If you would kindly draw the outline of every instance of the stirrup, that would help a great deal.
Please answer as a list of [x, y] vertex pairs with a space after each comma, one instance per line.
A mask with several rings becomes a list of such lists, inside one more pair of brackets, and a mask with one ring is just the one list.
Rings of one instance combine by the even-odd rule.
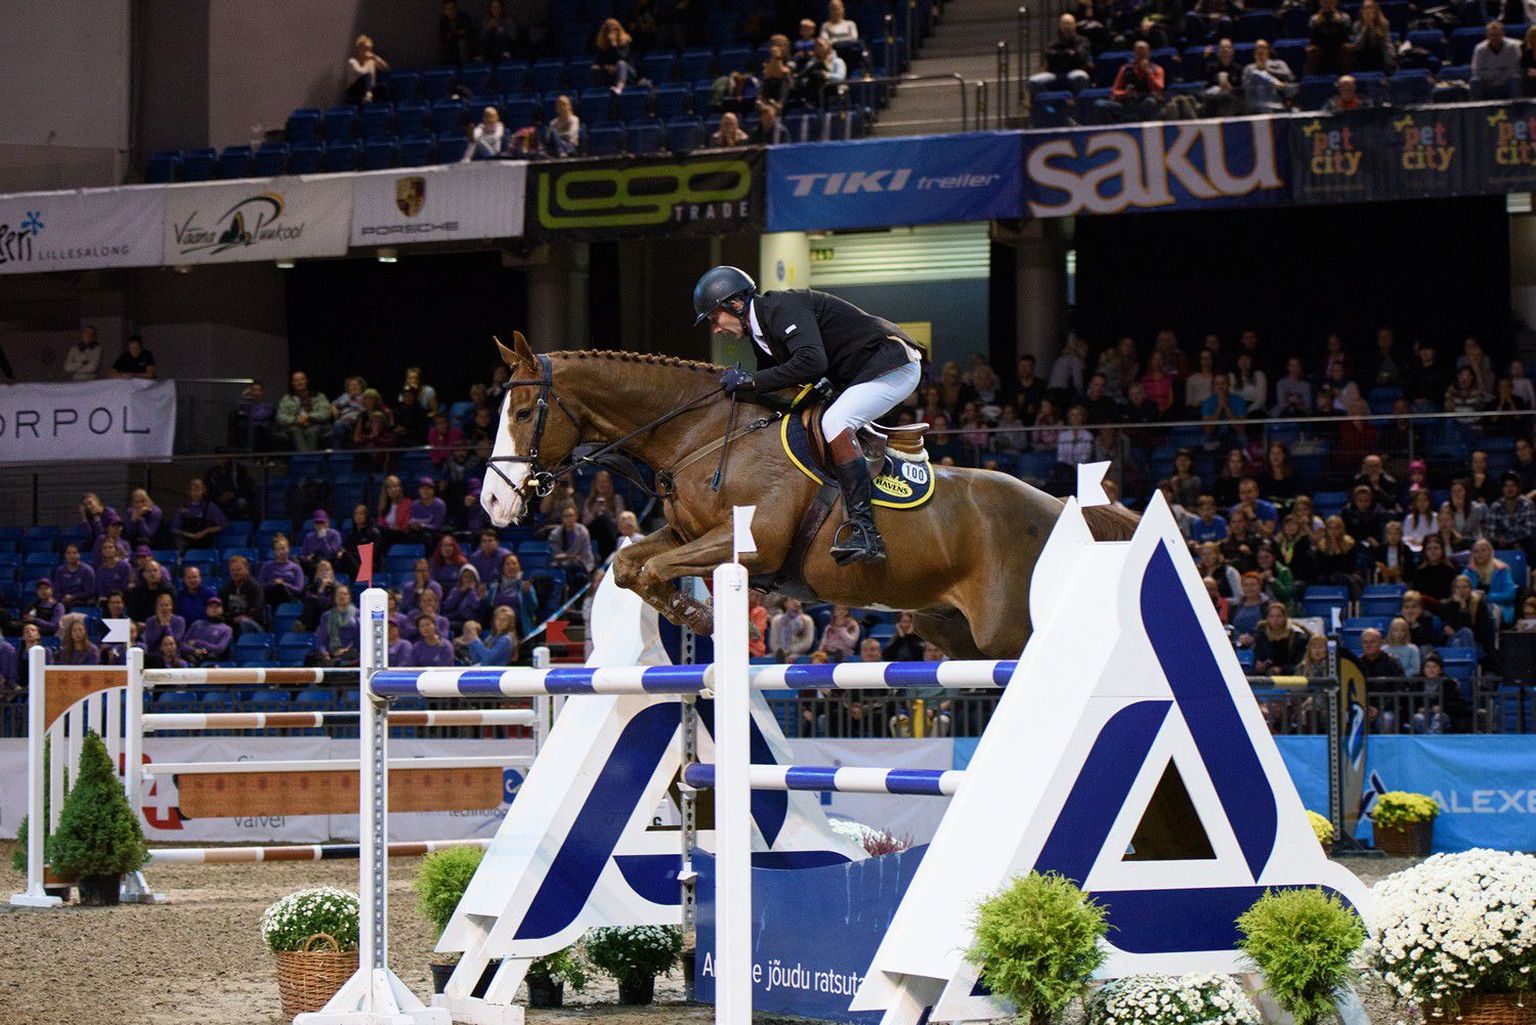
[[[877, 530], [850, 519], [842, 522], [835, 533], [830, 553], [838, 566], [855, 562], [883, 560], [886, 556], [883, 539]], [[850, 532], [847, 540], [843, 540], [844, 531]]]

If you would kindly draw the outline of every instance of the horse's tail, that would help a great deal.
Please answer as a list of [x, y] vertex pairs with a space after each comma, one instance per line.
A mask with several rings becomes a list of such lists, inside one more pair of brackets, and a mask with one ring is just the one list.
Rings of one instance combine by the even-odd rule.
[[1084, 506], [1081, 510], [1093, 536], [1096, 541], [1110, 541], [1127, 540], [1132, 537], [1140, 518], [1136, 513], [1122, 507], [1104, 506]]

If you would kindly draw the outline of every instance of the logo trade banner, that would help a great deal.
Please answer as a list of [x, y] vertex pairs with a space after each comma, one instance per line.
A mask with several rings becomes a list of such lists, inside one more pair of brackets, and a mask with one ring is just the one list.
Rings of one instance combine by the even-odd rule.
[[57, 384], [21, 384], [0, 389], [0, 463], [60, 462], [73, 460], [166, 459], [173, 453], [176, 424], [176, 387], [174, 381], [108, 380]]
[[1021, 132], [989, 132], [960, 135], [809, 144], [773, 147], [767, 157], [768, 231], [847, 229], [1018, 218], [1022, 213], [1019, 177], [1022, 149]]
[[478, 161], [464, 164], [364, 173], [352, 177], [352, 209], [350, 241], [353, 246], [371, 246], [470, 239], [515, 238], [523, 233], [527, 164], [522, 162]]
[[544, 238], [603, 239], [731, 233], [761, 229], [761, 151], [735, 151], [725, 150], [696, 157], [554, 162], [535, 166], [529, 188], [532, 210], [527, 219], [527, 234]]
[[344, 175], [309, 178], [297, 177], [207, 185], [180, 185], [167, 188], [163, 262], [171, 265], [340, 256], [347, 252], [352, 204], [352, 185]]
[[1024, 133], [1025, 196], [1030, 216], [1059, 217], [1087, 214], [1248, 207], [1281, 204], [1287, 201], [1287, 153], [1281, 126], [1270, 120], [1158, 122], [1117, 128]]
[[163, 189], [151, 187], [126, 188], [0, 195], [0, 274], [10, 274], [117, 267], [152, 266], [161, 263], [165, 196]]

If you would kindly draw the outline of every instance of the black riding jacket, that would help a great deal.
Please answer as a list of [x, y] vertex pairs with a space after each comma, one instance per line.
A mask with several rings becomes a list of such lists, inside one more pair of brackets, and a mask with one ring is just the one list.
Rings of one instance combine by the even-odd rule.
[[910, 361], [918, 346], [893, 323], [867, 313], [841, 298], [816, 290], [788, 290], [758, 294], [750, 304], [763, 335], [761, 342], [753, 333], [750, 313], [744, 326], [754, 347], [758, 370], [753, 376], [755, 389], [761, 393], [815, 382], [825, 376], [839, 390], [877, 377]]

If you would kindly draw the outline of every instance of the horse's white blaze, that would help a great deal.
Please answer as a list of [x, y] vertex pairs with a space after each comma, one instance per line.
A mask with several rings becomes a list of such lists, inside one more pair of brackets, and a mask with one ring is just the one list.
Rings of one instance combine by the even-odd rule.
[[509, 419], [511, 392], [503, 400], [492, 456], [492, 465], [500, 470], [500, 474], [488, 467], [482, 481], [481, 504], [493, 524], [499, 528], [511, 524], [521, 512], [523, 499], [521, 490], [531, 471], [530, 464], [506, 458], [520, 455], [510, 429]]

